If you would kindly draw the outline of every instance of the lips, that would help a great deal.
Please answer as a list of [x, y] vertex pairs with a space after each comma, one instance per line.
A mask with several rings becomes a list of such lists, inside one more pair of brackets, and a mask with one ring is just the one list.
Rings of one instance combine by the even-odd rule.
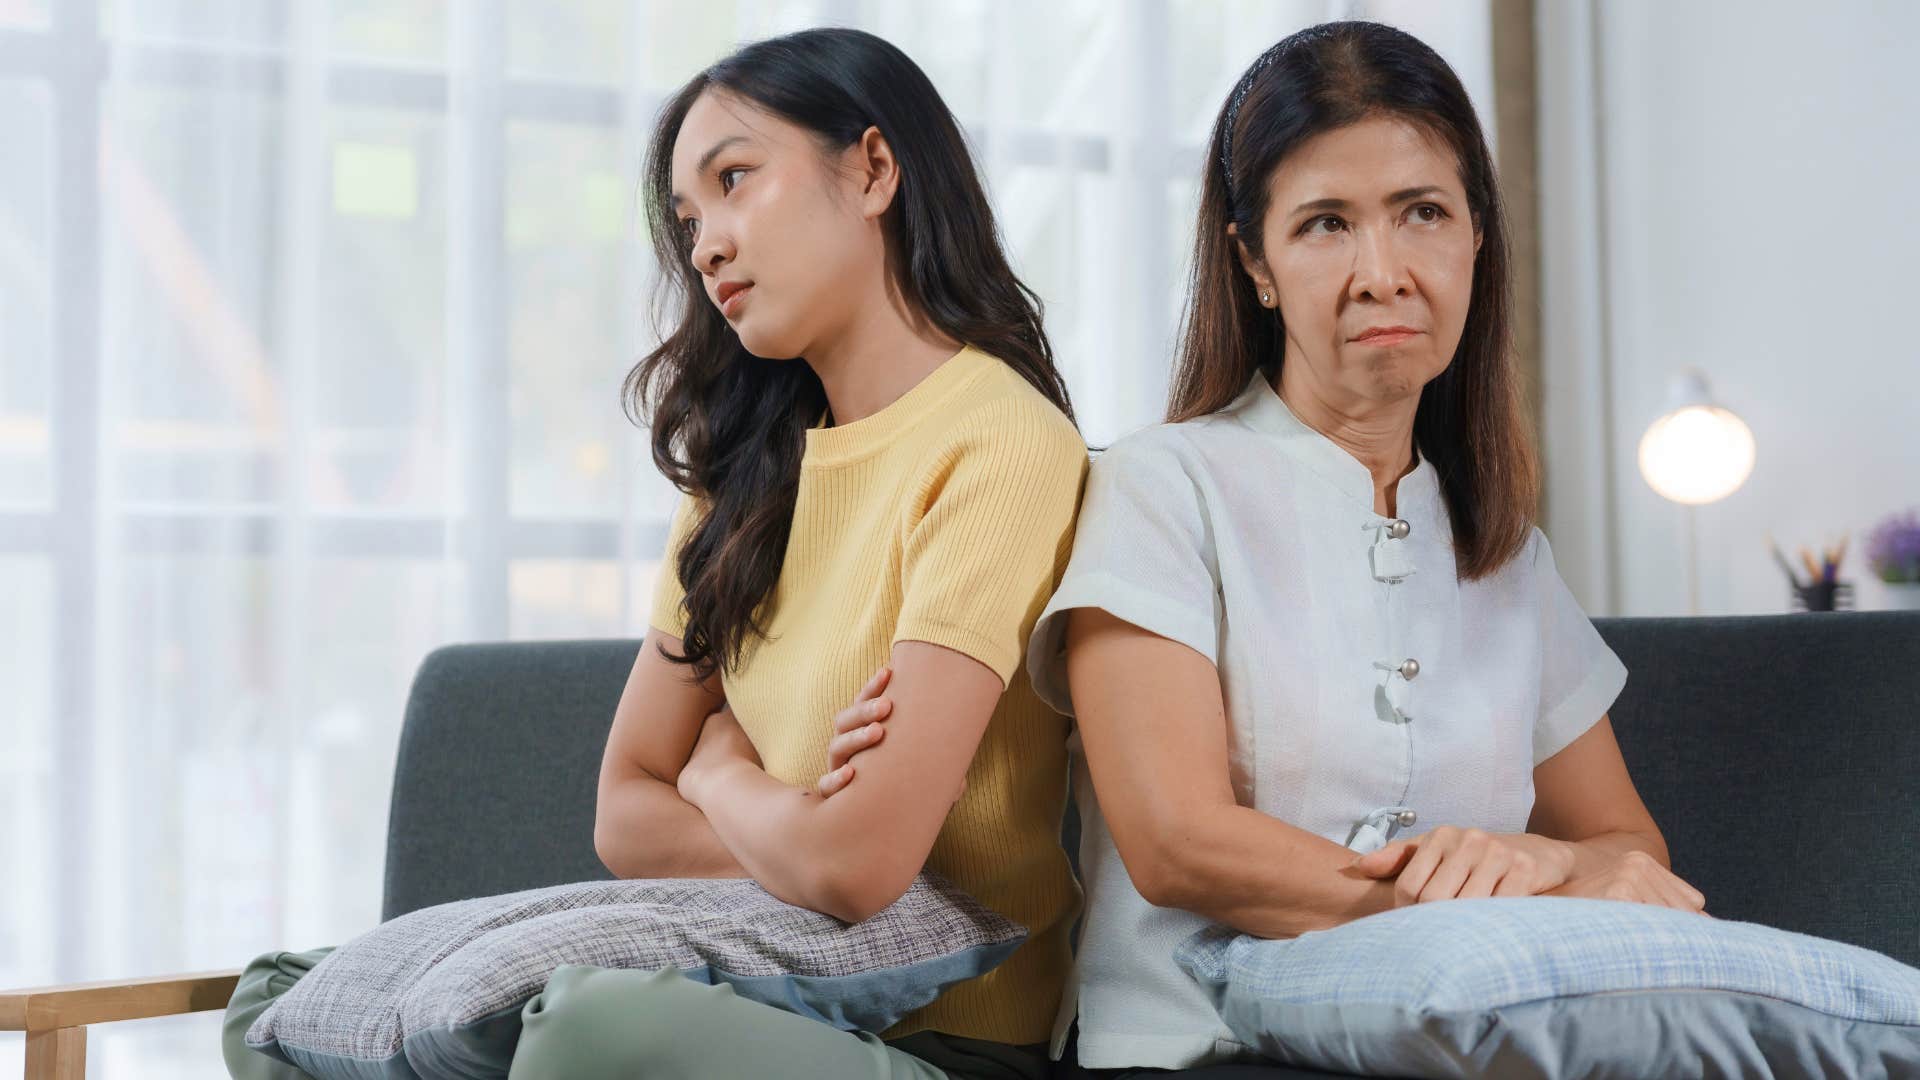
[[1390, 344], [1403, 341], [1419, 333], [1415, 328], [1404, 326], [1390, 326], [1386, 327], [1372, 327], [1350, 339], [1353, 343], [1372, 344]]
[[745, 293], [751, 289], [752, 282], [723, 282], [717, 286], [715, 293], [716, 302], [723, 314], [730, 317]]

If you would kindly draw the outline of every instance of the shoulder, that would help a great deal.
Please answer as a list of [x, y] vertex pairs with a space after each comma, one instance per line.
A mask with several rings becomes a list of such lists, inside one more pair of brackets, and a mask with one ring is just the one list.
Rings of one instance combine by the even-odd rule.
[[951, 401], [931, 443], [929, 459], [936, 467], [992, 462], [1019, 474], [1071, 473], [1077, 479], [1088, 467], [1088, 449], [1079, 431], [1064, 412], [1005, 363], [996, 360]]
[[1258, 468], [1270, 477], [1276, 469], [1284, 471], [1287, 463], [1273, 455], [1257, 455], [1257, 436], [1230, 413], [1215, 413], [1189, 420], [1150, 425], [1123, 436], [1095, 456], [1092, 467], [1095, 480], [1111, 486], [1129, 487], [1152, 486], [1165, 496], [1195, 496], [1219, 488], [1223, 479], [1248, 468]]
[[1190, 423], [1171, 424], [1160, 423], [1138, 429], [1123, 436], [1099, 452], [1095, 459], [1095, 469], [1111, 472], [1123, 470], [1173, 474], [1190, 471], [1198, 464], [1198, 448], [1191, 442], [1192, 428]]
[[1509, 567], [1523, 569], [1528, 577], [1536, 577], [1541, 574], [1558, 575], [1549, 541], [1542, 530], [1537, 525], [1532, 527], [1525, 542], [1509, 563]]

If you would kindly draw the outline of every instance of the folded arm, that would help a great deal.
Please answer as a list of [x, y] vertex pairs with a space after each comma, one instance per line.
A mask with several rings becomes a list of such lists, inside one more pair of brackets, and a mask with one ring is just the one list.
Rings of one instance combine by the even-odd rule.
[[690, 680], [690, 667], [666, 660], [660, 649], [680, 654], [683, 641], [655, 628], [642, 645], [619, 702], [603, 759], [598, 788], [594, 838], [596, 852], [610, 871], [620, 878], [706, 877], [733, 878], [750, 876], [716, 833], [704, 814], [681, 796], [675, 785], [708, 716], [725, 705], [718, 675], [703, 681]]
[[924, 642], [902, 641], [893, 647], [887, 696], [891, 703], [885, 740], [861, 753], [859, 780], [827, 799], [816, 788], [785, 785], [739, 752], [698, 753], [679, 778], [681, 794], [702, 811], [719, 839], [754, 879], [781, 899], [857, 923], [899, 899], [924, 865], [940, 829], [962, 789], [966, 773], [1004, 687], [994, 671], [962, 653]]

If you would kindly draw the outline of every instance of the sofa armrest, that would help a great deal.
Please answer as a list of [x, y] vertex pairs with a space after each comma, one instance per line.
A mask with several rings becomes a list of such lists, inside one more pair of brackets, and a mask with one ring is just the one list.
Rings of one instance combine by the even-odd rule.
[[85, 1080], [87, 1027], [92, 1024], [184, 1014], [225, 1008], [235, 990], [241, 971], [226, 971], [73, 984], [0, 991], [0, 1031], [25, 1031], [26, 1037], [25, 1077], [29, 1080]]
[[92, 1024], [224, 1009], [234, 992], [241, 971], [233, 970], [0, 991], [0, 1030], [35, 1031], [88, 1026]]

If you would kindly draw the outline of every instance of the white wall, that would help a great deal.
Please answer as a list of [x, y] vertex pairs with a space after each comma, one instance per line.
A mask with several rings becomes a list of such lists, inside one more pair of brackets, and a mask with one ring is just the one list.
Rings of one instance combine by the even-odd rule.
[[[1689, 363], [1705, 368], [1721, 401], [1747, 419], [1758, 444], [1758, 463], [1745, 488], [1699, 513], [1702, 609], [1706, 614], [1785, 611], [1787, 586], [1765, 551], [1767, 533], [1789, 548], [1853, 533], [1856, 551], [1875, 520], [1920, 502], [1920, 328], [1915, 272], [1920, 263], [1920, 63], [1920, 4], [1724, 2], [1542, 5], [1540, 41], [1548, 475], [1548, 530], [1571, 584], [1595, 613], [1682, 614], [1686, 606], [1681, 510], [1652, 493], [1638, 474], [1633, 455], [1645, 426], [1663, 410], [1670, 374]], [[1842, 576], [1860, 583], [1860, 607], [1879, 606], [1883, 594], [1852, 554]]]

